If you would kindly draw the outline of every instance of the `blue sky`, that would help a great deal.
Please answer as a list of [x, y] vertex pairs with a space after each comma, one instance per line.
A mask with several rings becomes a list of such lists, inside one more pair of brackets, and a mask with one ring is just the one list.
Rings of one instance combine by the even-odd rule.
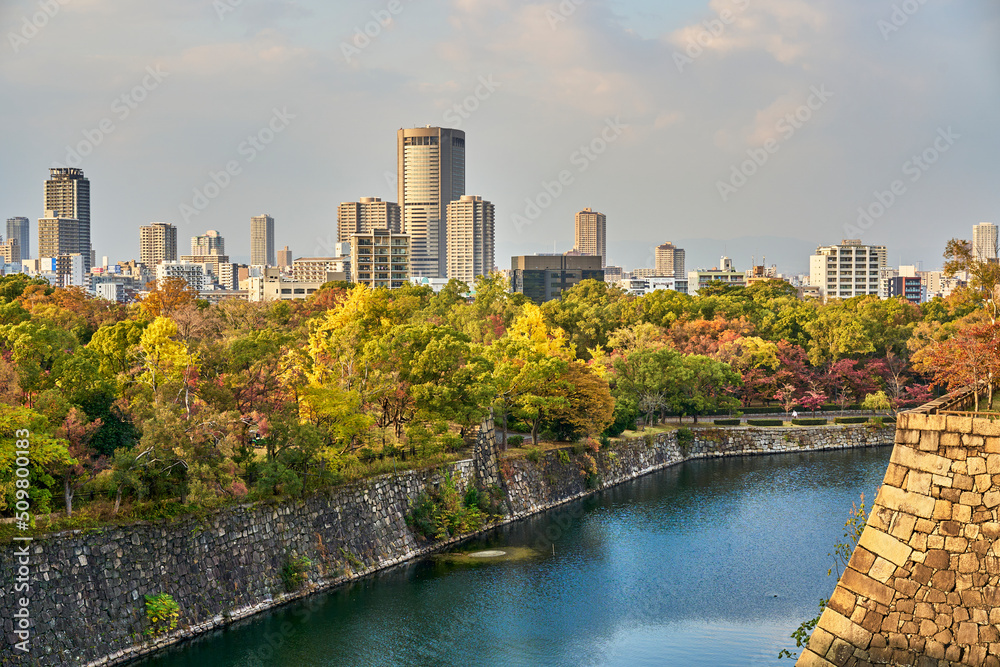
[[[651, 265], [653, 245], [669, 240], [687, 244], [689, 267], [714, 265], [724, 251], [742, 268], [763, 254], [784, 270], [805, 271], [810, 248], [852, 236], [889, 246], [890, 261], [937, 267], [947, 238], [970, 235], [973, 223], [1000, 220], [998, 103], [1000, 99], [1000, 6], [993, 0], [721, 0], [660, 3], [642, 1], [380, 0], [332, 4], [309, 0], [175, 0], [169, 3], [128, 3], [117, 0], [5, 0], [0, 7], [0, 85], [5, 92], [0, 140], [0, 217], [42, 215], [42, 182], [53, 164], [79, 161], [92, 183], [93, 238], [96, 252], [116, 260], [138, 256], [138, 226], [155, 220], [177, 223], [181, 248], [190, 236], [218, 228], [234, 258], [249, 254], [249, 218], [266, 211], [276, 218], [278, 247], [288, 244], [298, 257], [332, 251], [337, 203], [371, 195], [395, 200], [395, 131], [401, 126], [456, 125], [467, 132], [467, 190], [497, 205], [497, 265], [509, 266], [509, 255], [570, 248], [574, 213], [588, 205], [608, 215], [609, 260], [629, 267]], [[859, 207], [878, 214], [858, 227]]]

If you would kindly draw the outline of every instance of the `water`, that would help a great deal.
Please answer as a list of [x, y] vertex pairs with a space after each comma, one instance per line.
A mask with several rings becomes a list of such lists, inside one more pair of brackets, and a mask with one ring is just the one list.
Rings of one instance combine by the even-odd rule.
[[816, 615], [818, 599], [830, 596], [836, 581], [827, 575], [834, 543], [841, 540], [849, 508], [863, 491], [869, 504], [883, 476], [892, 448], [696, 461], [650, 475], [463, 545], [456, 551], [505, 550], [514, 558], [431, 557], [311, 598], [211, 634], [141, 663], [146, 667], [191, 667], [462, 666], [736, 666], [791, 665], [793, 661], [776, 659], [781, 648], [795, 649], [789, 636], [802, 620]]

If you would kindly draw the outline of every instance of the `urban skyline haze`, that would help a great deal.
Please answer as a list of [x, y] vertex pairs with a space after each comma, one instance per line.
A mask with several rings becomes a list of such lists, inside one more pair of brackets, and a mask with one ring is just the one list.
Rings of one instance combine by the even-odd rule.
[[138, 7], [111, 0], [77, 0], [44, 8], [36, 1], [13, 0], [0, 8], [7, 53], [0, 61], [0, 81], [13, 104], [4, 105], [0, 149], [11, 158], [0, 163], [2, 218], [44, 216], [39, 185], [53, 166], [81, 167], [91, 181], [92, 243], [98, 257], [138, 258], [137, 227], [156, 221], [171, 222], [185, 239], [213, 228], [229, 239], [233, 257], [250, 255], [247, 219], [267, 210], [275, 217], [275, 242], [302, 256], [331, 255], [336, 238], [336, 204], [370, 195], [396, 201], [395, 131], [430, 125], [463, 130], [467, 139], [465, 193], [481, 194], [496, 206], [496, 258], [502, 268], [511, 255], [572, 249], [574, 214], [587, 206], [608, 215], [608, 264], [652, 267], [655, 247], [669, 239], [687, 251], [687, 267], [713, 266], [723, 252], [747, 268], [752, 254], [786, 270], [804, 272], [814, 248], [854, 237], [887, 246], [890, 262], [937, 266], [949, 237], [969, 238], [971, 225], [998, 218], [996, 109], [1000, 100], [1000, 6], [986, 0], [955, 3], [769, 0], [686, 0], [665, 6], [649, 1], [569, 0], [528, 4], [504, 0], [413, 3], [399, 0], [328, 6], [314, 1], [192, 0]]

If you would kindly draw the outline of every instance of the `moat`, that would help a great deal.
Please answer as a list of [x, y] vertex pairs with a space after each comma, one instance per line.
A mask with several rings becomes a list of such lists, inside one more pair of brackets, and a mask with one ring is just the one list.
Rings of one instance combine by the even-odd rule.
[[848, 510], [862, 492], [869, 501], [882, 480], [892, 447], [690, 461], [548, 512], [463, 545], [458, 551], [501, 550], [507, 556], [471, 559], [451, 554], [427, 558], [247, 620], [136, 664], [150, 667], [288, 665], [318, 666], [520, 665], [790, 665], [793, 661], [776, 659], [781, 648], [795, 649], [789, 635], [801, 621], [816, 614], [818, 599], [829, 596], [837, 580], [827, 576], [834, 544], [841, 539]]

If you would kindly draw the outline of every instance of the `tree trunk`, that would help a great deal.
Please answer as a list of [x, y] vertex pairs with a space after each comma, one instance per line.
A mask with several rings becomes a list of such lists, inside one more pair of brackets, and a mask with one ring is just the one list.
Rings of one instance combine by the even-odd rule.
[[66, 508], [66, 513], [67, 517], [71, 517], [73, 511], [72, 504], [74, 492], [68, 475], [64, 480], [64, 497]]
[[532, 442], [535, 447], [539, 446], [538, 438], [538, 434], [540, 422], [540, 416], [532, 420]]
[[119, 486], [116, 491], [115, 504], [114, 502], [113, 514], [115, 517], [118, 513], [122, 496], [123, 486]]
[[503, 422], [502, 434], [501, 451], [506, 451], [507, 447], [507, 426], [508, 426], [506, 405], [502, 412], [502, 424]]

